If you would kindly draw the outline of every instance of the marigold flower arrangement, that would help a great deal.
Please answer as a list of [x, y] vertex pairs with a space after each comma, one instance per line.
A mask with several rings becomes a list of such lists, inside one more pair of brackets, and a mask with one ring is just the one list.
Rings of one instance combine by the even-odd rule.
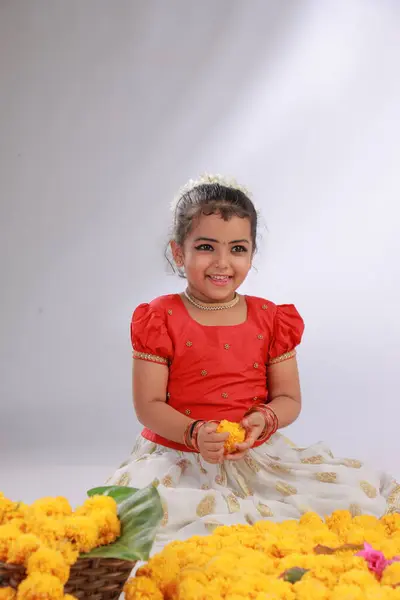
[[185, 542], [173, 542], [137, 571], [136, 577], [129, 580], [124, 588], [126, 600], [262, 600], [400, 600], [400, 514], [391, 514], [378, 519], [371, 516], [353, 516], [349, 511], [337, 511], [324, 520], [314, 513], [305, 513], [299, 521], [291, 520], [279, 523], [263, 520], [251, 525], [219, 526], [210, 536], [192, 538]]
[[[147, 559], [152, 545], [157, 527], [162, 517], [162, 507], [155, 487], [139, 491], [132, 488], [109, 487], [89, 491], [90, 497], [74, 512], [67, 499], [62, 497], [39, 499], [29, 505], [19, 502], [13, 502], [0, 493], [0, 600], [74, 600], [73, 596], [64, 592], [64, 585], [68, 582], [72, 566], [82, 557], [112, 558], [126, 560], [130, 564], [139, 559]], [[24, 575], [16, 590], [7, 579], [9, 571], [8, 565], [23, 568]]]

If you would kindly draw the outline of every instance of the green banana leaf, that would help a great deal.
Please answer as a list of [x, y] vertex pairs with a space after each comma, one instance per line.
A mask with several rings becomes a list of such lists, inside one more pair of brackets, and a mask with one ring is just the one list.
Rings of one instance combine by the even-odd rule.
[[109, 486], [94, 488], [87, 492], [89, 497], [96, 495], [109, 495], [115, 500], [118, 506], [118, 514], [121, 524], [121, 535], [114, 543], [96, 548], [86, 554], [82, 555], [82, 558], [113, 558], [130, 561], [148, 560], [158, 527], [163, 517], [163, 511], [160, 497], [156, 488], [152, 485], [141, 490], [122, 486]]

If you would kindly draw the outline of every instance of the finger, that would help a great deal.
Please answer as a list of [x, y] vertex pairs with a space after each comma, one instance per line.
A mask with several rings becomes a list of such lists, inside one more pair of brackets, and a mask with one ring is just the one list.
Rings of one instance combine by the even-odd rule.
[[224, 433], [217, 433], [213, 432], [208, 436], [208, 440], [214, 442], [223, 442], [229, 437], [229, 433], [228, 432]]
[[235, 461], [241, 460], [247, 454], [247, 450], [242, 452], [237, 452], [233, 454], [224, 455], [226, 460]]
[[223, 443], [219, 443], [204, 441], [204, 445], [207, 452], [219, 452], [223, 451]]
[[203, 457], [205, 461], [212, 464], [216, 464], [221, 463], [223, 459], [223, 455], [218, 453], [219, 454], [211, 454], [205, 453], [205, 454]]

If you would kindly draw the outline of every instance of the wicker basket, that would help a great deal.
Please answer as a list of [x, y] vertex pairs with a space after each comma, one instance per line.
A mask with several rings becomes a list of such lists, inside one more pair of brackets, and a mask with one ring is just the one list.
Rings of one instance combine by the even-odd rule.
[[[65, 592], [74, 595], [77, 599], [92, 600], [117, 600], [122, 592], [123, 587], [136, 563], [132, 562], [110, 558], [100, 558], [96, 559], [82, 558], [77, 561], [77, 563], [72, 566], [69, 579], [65, 586]], [[26, 576], [25, 567], [18, 565], [7, 564], [0, 562], [0, 587], [4, 587], [9, 586], [16, 589], [21, 582]]]

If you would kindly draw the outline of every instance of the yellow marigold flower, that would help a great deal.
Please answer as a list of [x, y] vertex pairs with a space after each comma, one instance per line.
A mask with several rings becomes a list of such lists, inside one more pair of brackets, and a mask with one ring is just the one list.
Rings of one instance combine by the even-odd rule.
[[351, 584], [340, 584], [335, 587], [332, 591], [330, 596], [330, 600], [365, 600], [365, 593], [362, 589], [355, 585]]
[[26, 526], [26, 532], [37, 535], [42, 541], [48, 544], [54, 544], [56, 540], [63, 539], [65, 532], [63, 523], [63, 519], [48, 517], [41, 511], [30, 507], [25, 516]]
[[114, 542], [119, 536], [121, 532], [121, 524], [117, 514], [108, 510], [97, 510], [92, 512], [90, 518], [98, 526], [98, 536], [97, 545], [105, 545]]
[[18, 588], [17, 595], [17, 600], [63, 600], [63, 586], [59, 579], [50, 574], [34, 573], [24, 579]]
[[15, 590], [11, 587], [0, 587], [0, 600], [15, 600], [16, 596], [16, 590]]
[[307, 512], [300, 517], [299, 524], [303, 526], [309, 527], [313, 527], [319, 528], [325, 524], [319, 515], [313, 512]]
[[57, 517], [64, 516], [68, 516], [72, 514], [72, 509], [67, 499], [63, 497], [44, 497], [37, 500], [31, 504], [31, 508], [32, 508], [41, 512], [47, 516], [53, 516]]
[[32, 534], [21, 534], [18, 538], [11, 543], [9, 550], [7, 562], [15, 564], [23, 565], [30, 556], [34, 552], [39, 548], [41, 544], [41, 540], [36, 536]]
[[385, 515], [381, 518], [381, 522], [385, 529], [387, 534], [390, 535], [395, 532], [400, 530], [400, 514], [398, 513], [394, 513]]
[[99, 510], [102, 511], [106, 510], [111, 512], [116, 515], [117, 515], [118, 506], [113, 498], [109, 496], [97, 495], [87, 499], [82, 506], [77, 509], [74, 513], [74, 515], [79, 516], [87, 516]]
[[400, 585], [400, 562], [393, 562], [392, 564], [387, 566], [384, 571], [381, 581], [383, 585], [388, 585], [393, 586]]
[[4, 496], [4, 494], [0, 492], [0, 525], [1, 525], [9, 518], [8, 515], [13, 512], [14, 508], [14, 502], [13, 502]]
[[74, 596], [69, 594], [65, 594], [63, 597], [63, 600], [76, 600], [78, 599]]
[[222, 420], [219, 424], [216, 431], [219, 433], [229, 433], [229, 437], [225, 440], [224, 448], [226, 453], [231, 453], [235, 452], [236, 448], [236, 444], [244, 442], [246, 435], [246, 430], [238, 423], [230, 422], [226, 420]]
[[371, 587], [378, 587], [379, 585], [378, 581], [372, 573], [368, 571], [361, 571], [357, 569], [352, 569], [340, 575], [339, 580], [339, 584], [352, 584], [356, 585], [362, 589], [366, 590]]
[[0, 561], [7, 562], [9, 550], [12, 544], [18, 537], [22, 535], [20, 530], [14, 525], [7, 524], [0, 526]]
[[28, 575], [38, 572], [41, 573], [48, 573], [56, 577], [64, 584], [68, 581], [70, 569], [65, 560], [60, 552], [47, 548], [41, 548], [31, 555], [27, 562], [27, 571]]
[[326, 523], [329, 529], [339, 534], [346, 531], [351, 526], [352, 518], [352, 514], [348, 511], [343, 510], [339, 510], [333, 512], [331, 516], [326, 517]]
[[96, 547], [97, 543], [99, 530], [98, 526], [90, 517], [80, 516], [65, 517], [64, 523], [65, 533], [65, 537], [76, 544], [77, 548], [81, 553], [89, 551]]
[[304, 578], [294, 584], [293, 589], [295, 596], [296, 600], [329, 600], [330, 596], [330, 590], [323, 584], [319, 581], [310, 579], [305, 581]]
[[124, 587], [125, 600], [163, 600], [164, 597], [160, 590], [152, 579], [145, 577], [136, 577], [128, 580]]

